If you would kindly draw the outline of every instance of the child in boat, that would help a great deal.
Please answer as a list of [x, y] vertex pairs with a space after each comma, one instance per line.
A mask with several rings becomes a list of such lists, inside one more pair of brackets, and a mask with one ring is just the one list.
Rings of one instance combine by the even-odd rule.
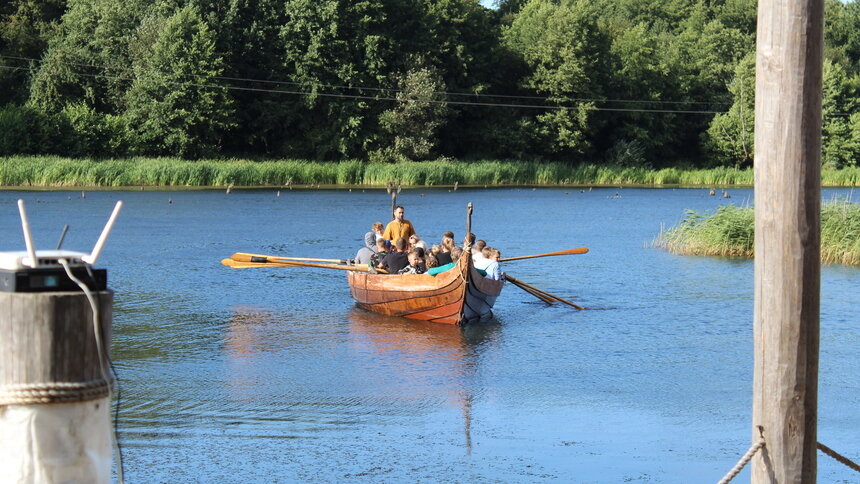
[[439, 261], [440, 265], [444, 265], [454, 261], [451, 256], [451, 252], [455, 246], [453, 237], [443, 236], [440, 248], [440, 252], [436, 256]]
[[425, 271], [438, 266], [438, 261], [436, 257], [431, 253], [430, 253], [425, 256]]
[[489, 255], [491, 248], [482, 240], [477, 240], [472, 252], [472, 260], [475, 268], [481, 271], [486, 271], [491, 262]]
[[417, 250], [414, 250], [408, 253], [408, 265], [400, 270], [397, 274], [422, 274], [424, 271], [424, 267], [423, 269], [424, 262], [422, 258]]
[[370, 264], [374, 267], [378, 267], [385, 256], [389, 254], [388, 248], [388, 244], [387, 240], [379, 237], [376, 241], [376, 246], [377, 252], [371, 256], [370, 260]]
[[503, 274], [500, 270], [499, 259], [500, 261], [500, 251], [494, 248], [485, 247], [484, 252], [484, 256], [488, 259], [488, 263], [485, 269], [487, 278], [495, 280], [500, 280], [503, 278]]
[[416, 234], [412, 234], [409, 239], [409, 247], [412, 249], [417, 248], [421, 248], [426, 250], [427, 247], [425, 242]]
[[457, 266], [457, 263], [463, 251], [461, 247], [455, 246], [451, 252], [451, 256], [455, 258], [455, 261], [432, 268], [428, 268], [427, 273], [434, 276], [442, 272], [452, 269]]

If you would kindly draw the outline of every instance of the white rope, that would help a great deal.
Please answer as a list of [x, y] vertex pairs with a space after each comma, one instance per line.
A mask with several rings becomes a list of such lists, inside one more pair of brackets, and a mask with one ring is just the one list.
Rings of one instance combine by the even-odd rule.
[[732, 479], [738, 475], [745, 466], [759, 450], [765, 446], [765, 442], [763, 438], [760, 438], [760, 440], [752, 445], [749, 450], [745, 453], [735, 466], [717, 483], [720, 484], [728, 484]]
[[30, 383], [8, 384], [0, 386], [0, 405], [25, 405], [39, 403], [72, 402], [91, 400], [110, 396], [112, 382], [100, 379], [83, 382], [50, 382]]

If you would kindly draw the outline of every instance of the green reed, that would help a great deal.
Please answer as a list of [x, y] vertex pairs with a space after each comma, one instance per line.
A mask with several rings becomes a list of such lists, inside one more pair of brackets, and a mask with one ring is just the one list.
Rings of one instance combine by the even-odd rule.
[[[731, 168], [693, 169], [671, 168], [655, 169], [609, 166], [599, 164], [500, 160], [460, 161], [446, 159], [425, 162], [373, 163], [356, 160], [325, 162], [291, 159], [259, 161], [244, 159], [211, 159], [191, 161], [173, 158], [75, 159], [52, 156], [14, 156], [0, 158], [0, 185], [44, 187], [97, 186], [111, 187], [134, 186], [218, 187], [227, 186], [348, 185], [382, 186], [393, 184], [405, 186], [498, 185], [641, 185], [651, 186], [670, 185], [715, 187], [732, 186], [752, 186], [753, 170]], [[824, 170], [822, 176], [823, 184], [829, 186], [860, 186], [860, 167], [840, 170]]]
[[[754, 254], [754, 212], [752, 208], [743, 208], [729, 205], [720, 207], [710, 215], [688, 210], [685, 219], [678, 225], [662, 232], [654, 242], [654, 246], [666, 249], [675, 254], [732, 256], [752, 258]], [[860, 265], [860, 205], [844, 201], [835, 200], [822, 205], [821, 216], [821, 262], [827, 264]]]

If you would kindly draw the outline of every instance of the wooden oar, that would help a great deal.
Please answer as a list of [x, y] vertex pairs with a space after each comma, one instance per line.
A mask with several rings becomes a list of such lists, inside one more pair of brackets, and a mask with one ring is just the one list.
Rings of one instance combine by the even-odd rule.
[[233, 260], [241, 262], [270, 262], [293, 261], [318, 262], [326, 262], [340, 264], [347, 264], [352, 262], [351, 260], [337, 259], [307, 258], [289, 257], [244, 253], [235, 253], [230, 256]]
[[579, 248], [569, 249], [567, 250], [549, 253], [516, 257], [499, 259], [500, 262], [512, 261], [526, 259], [551, 256], [567, 255], [582, 254], [586, 253], [590, 250], [584, 246]]
[[554, 304], [555, 302], [554, 300], [534, 291], [531, 289], [522, 285], [521, 283], [508, 279], [508, 281], [523, 290], [544, 302], [550, 305]]
[[[222, 265], [236, 269], [245, 268], [278, 267], [307, 267], [331, 269], [351, 271], [362, 272], [372, 272], [368, 266], [364, 265], [343, 265], [327, 264], [307, 263], [295, 261], [281, 261], [259, 262], [249, 262], [239, 261], [231, 258], [221, 260]], [[379, 273], [387, 274], [387, 271], [380, 269], [375, 270]]]
[[557, 301], [564, 303], [573, 307], [579, 310], [584, 310], [585, 308], [547, 292], [537, 288], [531, 285], [517, 279], [511, 276], [506, 274], [506, 279], [510, 281], [519, 287], [531, 289], [540, 294]]

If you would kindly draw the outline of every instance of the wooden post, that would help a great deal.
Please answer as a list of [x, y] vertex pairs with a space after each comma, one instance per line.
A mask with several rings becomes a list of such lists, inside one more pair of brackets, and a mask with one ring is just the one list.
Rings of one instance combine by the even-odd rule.
[[812, 483], [816, 481], [817, 406], [820, 284], [820, 166], [823, 26], [823, 0], [760, 0], [758, 4], [755, 121], [755, 292], [754, 325], [755, 349], [753, 413], [753, 442], [760, 438], [758, 426], [762, 426], [765, 446], [753, 459], [751, 483]]
[[0, 292], [0, 422], [0, 473], [4, 482], [41, 482], [105, 483], [110, 481], [111, 453], [109, 381], [111, 377], [107, 359], [111, 334], [112, 290], [96, 292], [100, 323], [100, 338], [103, 354], [99, 354], [94, 329], [92, 308], [82, 292], [48, 292], [26, 293]]

